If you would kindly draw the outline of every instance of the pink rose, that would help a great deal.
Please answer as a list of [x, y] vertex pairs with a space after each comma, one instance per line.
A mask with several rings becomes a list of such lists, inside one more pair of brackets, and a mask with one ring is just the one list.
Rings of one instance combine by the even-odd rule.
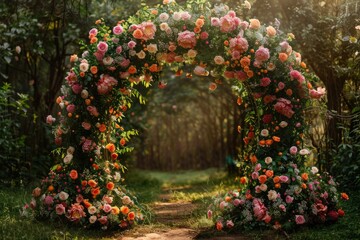
[[279, 207], [281, 211], [286, 212], [286, 208], [285, 205], [281, 204], [280, 203]]
[[261, 63], [269, 59], [270, 58], [270, 54], [269, 49], [265, 48], [262, 46], [260, 47], [259, 47], [257, 51], [255, 53], [255, 57], [256, 61], [260, 62]]
[[296, 154], [298, 150], [296, 146], [292, 146], [290, 149], [290, 154], [295, 155], [296, 155]]
[[91, 35], [96, 36], [98, 32], [99, 31], [95, 28], [93, 28], [89, 31], [89, 35]]
[[288, 195], [287, 195], [285, 200], [287, 204], [288, 203], [289, 204], [293, 202], [294, 198]]
[[220, 30], [223, 32], [230, 32], [235, 30], [240, 23], [240, 19], [239, 19], [236, 17], [232, 16], [228, 14], [223, 17], [220, 18]]
[[258, 172], [257, 172], [253, 172], [252, 175], [252, 179], [256, 180], [257, 178], [258, 180], [259, 174]]
[[110, 205], [106, 203], [103, 205], [103, 211], [107, 213], [111, 212], [112, 208], [111, 205]]
[[230, 39], [229, 44], [231, 51], [240, 51], [238, 52], [242, 53], [246, 51], [247, 51], [249, 44], [248, 46], [248, 41], [246, 39], [239, 36], [238, 37]]
[[187, 30], [182, 32], [181, 31], [178, 35], [178, 39], [177, 40], [179, 45], [184, 48], [192, 48], [196, 46], [196, 37], [194, 32], [191, 32]]
[[82, 127], [86, 130], [90, 130], [91, 126], [91, 124], [87, 122], [82, 122]]
[[263, 77], [260, 81], [260, 86], [264, 87], [268, 86], [271, 82], [270, 78], [266, 77], [264, 79]]
[[311, 98], [315, 99], [319, 99], [323, 96], [324, 96], [326, 92], [325, 89], [325, 88], [318, 87], [317, 90], [311, 89], [310, 91], [309, 89], [309, 94]]
[[241, 71], [235, 71], [234, 74], [233, 78], [234, 78], [242, 82], [246, 80], [247, 78], [247, 76], [245, 72]]
[[48, 115], [46, 119], [46, 123], [50, 125], [51, 125], [57, 120], [53, 117], [52, 116], [52, 115]]
[[279, 90], [280, 90], [284, 89], [285, 85], [283, 82], [279, 82], [278, 85]]
[[155, 35], [156, 29], [156, 27], [153, 22], [142, 22], [139, 28], [142, 30], [143, 34], [142, 38], [141, 39], [146, 41], [150, 39], [153, 39]]
[[44, 198], [44, 203], [47, 205], [52, 205], [54, 201], [53, 202], [53, 197], [48, 195]]
[[231, 228], [235, 225], [234, 224], [231, 220], [227, 220], [226, 224], [227, 228]]
[[56, 214], [61, 215], [65, 213], [65, 206], [64, 208], [63, 204], [57, 204], [55, 210], [56, 210]]
[[286, 99], [282, 98], [279, 98], [274, 106], [274, 109], [279, 113], [289, 118], [291, 118], [295, 112], [292, 109], [292, 105], [290, 101]]
[[225, 78], [232, 79], [234, 78], [234, 72], [232, 71], [225, 71], [223, 75]]
[[284, 52], [288, 49], [289, 45], [290, 46], [288, 42], [284, 41], [279, 44], [283, 53]]
[[265, 206], [261, 201], [260, 199], [255, 198], [253, 201], [253, 207], [254, 217], [259, 221], [263, 219], [266, 216], [267, 210]]
[[99, 115], [99, 114], [96, 107], [94, 106], [88, 106], [87, 109], [92, 116], [98, 117]]
[[127, 42], [129, 43], [127, 44], [130, 49], [132, 49], [136, 46], [136, 42], [135, 42], [131, 40], [132, 41]]
[[212, 211], [210, 210], [208, 210], [207, 215], [208, 219], [211, 219], [212, 217]]
[[70, 220], [71, 221], [77, 221], [81, 219], [81, 218], [86, 216], [86, 213], [84, 211], [84, 207], [78, 203], [75, 203], [74, 205], [73, 203], [68, 211], [68, 216], [67, 216]]
[[58, 195], [60, 200], [64, 201], [68, 199], [69, 195], [69, 194], [63, 191], [61, 191]]
[[112, 197], [105, 195], [104, 195], [102, 199], [103, 201], [109, 204], [111, 204], [113, 201], [113, 197]]
[[280, 181], [280, 182], [285, 183], [289, 181], [289, 177], [285, 176], [286, 175], [282, 175], [279, 177]]
[[119, 54], [122, 52], [122, 46], [118, 46], [116, 49], [116, 53]]
[[73, 104], [69, 104], [66, 108], [66, 110], [70, 113], [74, 113], [75, 111], [75, 105]]
[[192, 19], [191, 18], [191, 15], [187, 12], [181, 12], [181, 19], [185, 21], [188, 20]]
[[260, 171], [262, 166], [261, 165], [260, 163], [259, 163], [255, 165], [254, 171], [256, 171], [256, 172]]
[[305, 219], [303, 215], [295, 215], [295, 220], [297, 225], [298, 223], [300, 225], [305, 223]]
[[239, 206], [240, 204], [240, 199], [234, 199], [233, 202], [234, 207], [235, 206]]
[[212, 17], [211, 20], [211, 26], [216, 26], [216, 27], [220, 26], [220, 20], [221, 19], [217, 18]]
[[82, 195], [80, 194], [76, 196], [76, 202], [79, 203], [83, 202], [84, 199]]
[[119, 34], [123, 33], [123, 29], [121, 25], [116, 25], [118, 26], [113, 27], [113, 33], [116, 35], [121, 35]]
[[75, 94], [79, 94], [82, 90], [82, 85], [78, 84], [73, 84], [72, 86], [72, 90]]
[[300, 84], [304, 82], [305, 78], [300, 72], [296, 70], [292, 70], [290, 73], [290, 75], [291, 79], [295, 79], [298, 80], [298, 81]]
[[207, 32], [201, 32], [200, 37], [200, 39], [204, 40], [208, 39], [209, 35]]
[[97, 46], [98, 51], [103, 53], [107, 52], [108, 48], [108, 44], [106, 42], [102, 41], [100, 41]]

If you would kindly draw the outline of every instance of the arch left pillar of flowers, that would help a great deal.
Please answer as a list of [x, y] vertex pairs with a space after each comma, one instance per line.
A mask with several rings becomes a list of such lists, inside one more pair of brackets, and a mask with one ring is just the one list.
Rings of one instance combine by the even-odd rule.
[[[111, 29], [102, 20], [98, 20], [95, 27], [89, 31], [89, 43], [83, 46], [84, 51], [80, 56], [72, 55], [70, 60], [74, 65], [68, 74], [60, 95], [56, 100], [60, 110], [57, 117], [48, 116], [47, 121], [50, 125], [58, 121], [54, 127], [55, 143], [59, 146], [56, 150], [58, 163], [52, 168], [49, 174], [33, 192], [33, 198], [27, 208], [29, 212], [39, 218], [55, 219], [59, 218], [88, 227], [115, 228], [125, 228], [137, 221], [141, 221], [143, 216], [133, 197], [129, 196], [121, 183], [124, 169], [121, 158], [123, 154], [132, 150], [128, 143], [131, 137], [137, 134], [137, 130], [125, 130], [122, 124], [124, 113], [131, 106], [134, 99], [144, 102], [144, 98], [136, 89], [136, 84], [144, 84], [147, 88], [153, 82], [157, 82], [160, 89], [166, 85], [160, 78], [162, 69], [166, 64], [179, 74], [183, 64], [195, 65], [194, 74], [201, 76], [211, 75], [214, 79], [233, 79], [234, 89], [240, 89], [243, 83], [255, 92], [247, 94], [244, 99], [252, 99], [262, 106], [262, 127], [266, 127], [276, 121], [280, 121], [280, 127], [285, 128], [289, 123], [279, 120], [294, 118], [298, 121], [302, 121], [302, 108], [307, 102], [304, 76], [293, 68], [300, 68], [301, 56], [293, 51], [287, 41], [292, 39], [291, 35], [285, 36], [278, 34], [276, 28], [261, 26], [258, 20], [243, 21], [225, 5], [211, 9], [206, 0], [188, 1], [188, 10], [178, 5], [172, 0], [164, 0], [164, 4], [153, 8], [145, 7], [127, 21], [121, 21]], [[303, 129], [302, 124], [291, 126], [282, 131], [288, 142], [280, 142], [280, 137], [275, 136], [268, 140], [269, 132], [260, 134], [260, 129], [249, 128], [245, 143], [259, 147], [260, 151], [249, 150], [244, 157], [247, 164], [258, 172], [262, 167], [257, 158], [265, 158], [268, 154], [275, 155], [284, 163], [283, 169], [267, 169], [275, 176], [278, 172], [290, 169], [289, 158], [280, 157], [280, 153], [286, 153], [288, 148]], [[280, 80], [285, 79], [290, 89], [285, 93], [281, 90], [286, 86], [276, 82], [276, 78]], [[248, 192], [260, 195], [258, 187], [250, 183]], [[262, 206], [264, 211], [271, 208], [263, 204], [268, 202], [259, 197], [255, 202]], [[318, 97], [324, 93], [313, 89], [309, 83], [310, 95]], [[251, 172], [248, 177], [244, 177], [244, 185], [250, 178]], [[211, 83], [210, 89], [216, 88], [216, 83]], [[266, 214], [268, 224], [271, 220], [271, 216]], [[232, 213], [236, 213], [233, 209], [224, 208]], [[260, 137], [265, 137], [258, 142], [253, 141]], [[262, 175], [255, 177], [253, 183], [259, 179]], [[263, 182], [270, 181], [271, 176], [266, 178]], [[287, 215], [281, 219], [293, 218]], [[286, 191], [287, 182], [282, 188]], [[263, 215], [258, 219], [263, 222]], [[303, 160], [298, 162], [303, 165]]]

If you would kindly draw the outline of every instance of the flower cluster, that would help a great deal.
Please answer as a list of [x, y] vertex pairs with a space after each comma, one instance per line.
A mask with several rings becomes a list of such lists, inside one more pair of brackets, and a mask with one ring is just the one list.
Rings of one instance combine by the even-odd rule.
[[[120, 21], [111, 29], [101, 20], [96, 21], [96, 27], [89, 31], [89, 43], [84, 45], [85, 50], [80, 56], [72, 55], [70, 61], [73, 65], [62, 88], [62, 95], [55, 99], [60, 108], [58, 115], [58, 124], [54, 126], [55, 142], [58, 146], [59, 160], [41, 186], [34, 191], [34, 198], [28, 207], [37, 216], [54, 218], [61, 217], [71, 222], [79, 222], [86, 226], [127, 227], [142, 216], [121, 185], [120, 172], [124, 167], [121, 163], [122, 154], [130, 151], [129, 142], [131, 136], [138, 133], [134, 130], [127, 130], [121, 125], [125, 113], [135, 97], [142, 101], [142, 97], [135, 87], [141, 83], [147, 87], [157, 81], [160, 88], [166, 87], [165, 83], [159, 80], [163, 67], [169, 64], [179, 77], [183, 74], [181, 67], [185, 64], [194, 65], [193, 71], [185, 74], [189, 78], [192, 74], [211, 77], [210, 90], [214, 90], [222, 80], [230, 80], [238, 97], [237, 103], [249, 102], [253, 104], [248, 123], [240, 131], [248, 148], [242, 155], [242, 163], [248, 171], [240, 180], [243, 190], [230, 192], [224, 197], [217, 198], [214, 204], [214, 218], [218, 229], [244, 226], [248, 223], [267, 224], [276, 228], [292, 223], [301, 224], [335, 219], [344, 214], [337, 206], [338, 198], [335, 184], [331, 178], [319, 176], [314, 167], [310, 172], [303, 163], [310, 152], [302, 145], [305, 128], [303, 112], [311, 98], [319, 98], [326, 93], [321, 87], [314, 89], [312, 79], [299, 53], [293, 50], [290, 44], [294, 37], [291, 33], [285, 34], [280, 31], [278, 22], [273, 26], [263, 26], [258, 19], [242, 20], [235, 12], [223, 5], [210, 9], [207, 1], [188, 1], [191, 11], [180, 6], [173, 0], [164, 0], [164, 4], [153, 8], [146, 7], [127, 21]], [[48, 124], [54, 124], [56, 119], [50, 115], [46, 120]], [[250, 9], [250, 4], [246, 1], [245, 7]]]

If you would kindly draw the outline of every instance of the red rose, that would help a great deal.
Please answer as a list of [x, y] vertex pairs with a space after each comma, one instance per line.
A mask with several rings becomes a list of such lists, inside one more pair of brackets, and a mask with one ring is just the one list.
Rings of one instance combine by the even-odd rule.
[[330, 221], [337, 221], [339, 216], [338, 212], [337, 212], [333, 210], [332, 210], [327, 213], [327, 214]]
[[343, 217], [345, 214], [344, 210], [340, 209], [338, 209], [338, 215], [341, 217]]

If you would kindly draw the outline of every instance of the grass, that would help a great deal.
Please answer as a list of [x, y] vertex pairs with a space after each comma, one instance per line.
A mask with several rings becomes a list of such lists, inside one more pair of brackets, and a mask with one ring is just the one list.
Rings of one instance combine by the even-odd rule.
[[[205, 239], [220, 233], [212, 231], [213, 225], [205, 216], [207, 207], [213, 197], [217, 192], [236, 188], [233, 179], [227, 178], [225, 173], [216, 169], [210, 169], [201, 171], [183, 171], [174, 173], [136, 170], [131, 172], [127, 177], [128, 188], [136, 194], [138, 198], [145, 206], [149, 206], [158, 199], [159, 194], [170, 193], [170, 201], [191, 201], [199, 207], [189, 219], [185, 220], [185, 225], [189, 227], [197, 229], [202, 232], [198, 238]], [[31, 197], [31, 189], [0, 189], [0, 239], [24, 239], [28, 240], [49, 239], [114, 239], [114, 236], [118, 236], [120, 232], [108, 232], [88, 230], [69, 226], [56, 222], [45, 222], [31, 221], [28, 219], [20, 216], [19, 211], [25, 202], [29, 201]], [[301, 228], [297, 232], [288, 233], [291, 239], [300, 240], [315, 240], [360, 239], [360, 191], [352, 190], [349, 194], [351, 199], [343, 204], [343, 208], [346, 213], [345, 217], [335, 224]], [[270, 230], [264, 230], [262, 231], [257, 231], [238, 233], [245, 239], [285, 239], [284, 235]], [[151, 231], [162, 226], [149, 224], [144, 227], [139, 226], [139, 231]], [[235, 237], [233, 239], [244, 239]]]

